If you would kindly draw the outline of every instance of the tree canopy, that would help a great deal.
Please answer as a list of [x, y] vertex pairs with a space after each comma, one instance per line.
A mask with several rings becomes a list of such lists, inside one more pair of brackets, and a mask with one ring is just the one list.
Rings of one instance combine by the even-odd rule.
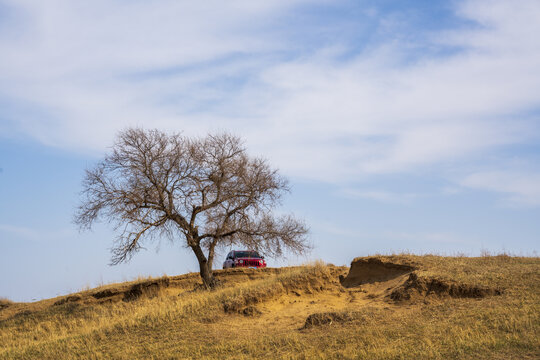
[[93, 168], [87, 170], [83, 182], [82, 200], [75, 215], [75, 222], [82, 229], [89, 229], [99, 219], [113, 223], [119, 234], [112, 251], [112, 265], [127, 261], [141, 248], [143, 243], [159, 236], [182, 242], [186, 247], [191, 248], [199, 263], [202, 280], [208, 288], [215, 284], [212, 267], [216, 250], [222, 247], [242, 246], [274, 257], [282, 254], [285, 248], [294, 253], [303, 253], [309, 248], [307, 237], [308, 230], [305, 224], [291, 215], [276, 216], [273, 212], [280, 203], [282, 195], [289, 191], [288, 182], [262, 158], [249, 156], [240, 138], [227, 133], [210, 134], [204, 137], [192, 138], [178, 134], [168, 134], [162, 131], [130, 128], [119, 133], [110, 153]]

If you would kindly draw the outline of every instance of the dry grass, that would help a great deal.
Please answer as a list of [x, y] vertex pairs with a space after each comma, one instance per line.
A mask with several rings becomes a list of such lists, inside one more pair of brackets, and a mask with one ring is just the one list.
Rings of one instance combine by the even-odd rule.
[[[283, 269], [221, 271], [217, 274], [224, 285], [212, 292], [195, 290], [198, 279], [196, 274], [158, 279], [141, 279], [130, 283], [109, 285], [72, 295], [72, 300], [53, 306], [65, 297], [27, 304], [11, 303], [0, 311], [0, 359], [113, 359], [254, 358], [332, 359], [337, 358], [392, 359], [428, 358], [433, 359], [518, 359], [540, 357], [540, 260], [536, 258], [522, 258], [506, 256], [485, 256], [480, 258], [396, 255], [376, 257], [383, 261], [414, 266], [417, 277], [503, 289], [502, 295], [479, 298], [462, 298], [434, 295], [423, 296], [422, 300], [394, 302], [388, 296], [388, 286], [398, 286], [402, 278], [345, 289], [338, 282], [338, 276], [347, 273], [347, 269], [318, 263], [309, 266]], [[142, 287], [161, 279], [159, 291], [146, 293], [134, 300], [125, 301], [124, 294], [135, 286]], [[95, 294], [106, 290], [116, 295], [95, 299]]]
[[0, 309], [4, 307], [7, 307], [13, 304], [13, 303], [14, 302], [9, 299], [2, 297], [0, 297]]

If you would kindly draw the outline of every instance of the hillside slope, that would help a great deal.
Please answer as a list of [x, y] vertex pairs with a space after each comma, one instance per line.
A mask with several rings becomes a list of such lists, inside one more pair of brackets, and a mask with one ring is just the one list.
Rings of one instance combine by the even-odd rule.
[[453, 358], [507, 359], [540, 358], [540, 259], [502, 256], [476, 258], [398, 255], [354, 259], [350, 268], [319, 264], [310, 266], [276, 269], [235, 269], [215, 272], [222, 285], [214, 291], [200, 290], [198, 274], [191, 274], [110, 285], [66, 296], [33, 303], [0, 302], [0, 359], [73, 359], [110, 358], [119, 359], [208, 358], [297, 358], [301, 359], [358, 358], [372, 359]]

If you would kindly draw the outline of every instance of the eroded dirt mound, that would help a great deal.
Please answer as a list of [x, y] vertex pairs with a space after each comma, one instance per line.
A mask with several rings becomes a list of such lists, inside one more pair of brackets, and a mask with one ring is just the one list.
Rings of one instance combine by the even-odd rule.
[[384, 262], [377, 258], [357, 258], [351, 263], [351, 267], [348, 275], [345, 277], [340, 276], [341, 285], [347, 288], [378, 282], [385, 282], [411, 272], [416, 268], [411, 266], [392, 263], [388, 262]]
[[424, 299], [429, 296], [465, 298], [480, 298], [495, 295], [499, 295], [503, 292], [498, 289], [475, 285], [466, 284], [446, 279], [418, 276], [423, 272], [411, 265], [398, 264], [376, 258], [357, 258], [352, 262], [348, 277], [340, 277], [341, 284], [346, 288], [359, 288], [364, 292], [366, 297], [372, 299], [383, 298], [398, 301]]
[[432, 278], [423, 278], [412, 272], [403, 284], [389, 295], [392, 300], [398, 301], [414, 299], [416, 297], [423, 297], [431, 295], [446, 296], [464, 298], [481, 298], [483, 297], [502, 294], [502, 290], [486, 287], [464, 284], [451, 281]]

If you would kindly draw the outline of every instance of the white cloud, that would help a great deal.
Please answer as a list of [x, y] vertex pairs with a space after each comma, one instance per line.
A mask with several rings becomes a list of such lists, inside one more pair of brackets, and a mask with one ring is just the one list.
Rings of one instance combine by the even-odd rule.
[[[173, 72], [185, 66], [195, 66], [236, 54], [251, 54], [281, 49], [281, 45], [259, 31], [255, 36], [252, 31], [264, 26], [266, 16], [275, 15], [303, 1], [270, 1], [255, 5], [246, 1], [221, 2], [213, 1], [195, 3], [174, 1], [124, 2], [93, 1], [85, 4], [59, 0], [53, 3], [37, 1], [13, 1], [5, 3], [17, 17], [5, 25], [0, 36], [0, 95], [24, 108], [31, 106], [37, 109], [35, 116], [26, 113], [24, 118], [15, 113], [13, 117], [17, 127], [46, 143], [74, 148], [102, 149], [111, 139], [115, 131], [129, 124], [152, 126], [166, 125], [178, 128], [196, 127], [194, 118], [183, 119], [181, 114], [189, 110], [190, 102], [197, 101], [203, 102], [205, 97], [222, 96], [212, 92], [212, 87], [203, 85], [212, 79], [204, 68], [186, 76], [163, 77], [162, 83], [138, 81], [133, 75], [156, 71]], [[209, 69], [213, 76], [224, 76], [224, 67], [219, 65]], [[175, 107], [163, 106], [164, 98], [176, 101]]]
[[[324, 164], [340, 170], [342, 175], [346, 175], [352, 165], [357, 173], [371, 173], [404, 171], [420, 166], [462, 159], [502, 145], [530, 142], [537, 138], [538, 119], [521, 119], [516, 115], [539, 106], [540, 74], [540, 49], [526, 41], [522, 42], [519, 22], [508, 24], [502, 11], [501, 18], [493, 17], [490, 28], [459, 30], [442, 35], [461, 47], [460, 53], [445, 57], [426, 58], [411, 65], [400, 65], [398, 60], [403, 49], [397, 44], [382, 47], [346, 63], [323, 59], [311, 58], [277, 66], [266, 72], [265, 80], [281, 91], [280, 105], [272, 116], [274, 120], [293, 134], [305, 133], [313, 138], [336, 136], [383, 139], [366, 148], [349, 148]], [[540, 17], [540, 4], [528, 13], [519, 14], [527, 29], [535, 33], [540, 32], [540, 24], [533, 19]], [[465, 12], [470, 20], [482, 19], [482, 8]], [[313, 141], [313, 153], [323, 156], [327, 148]], [[506, 2], [506, 13], [512, 14], [514, 6]], [[484, 42], [473, 42], [470, 38], [482, 38]], [[282, 142], [293, 143], [293, 135]], [[491, 5], [487, 2], [483, 2], [484, 8]], [[349, 156], [355, 160], [349, 164]], [[532, 23], [536, 30], [530, 29]]]
[[[501, 146], [538, 141], [539, 118], [522, 115], [540, 107], [540, 44], [534, 36], [540, 32], [540, 4], [533, 0], [524, 2], [475, 0], [459, 2], [455, 12], [473, 25], [429, 34], [430, 43], [414, 44], [389, 40], [360, 51], [349, 46], [349, 39], [339, 39], [333, 44], [321, 44], [316, 52], [298, 52], [299, 45], [287, 37], [287, 31], [274, 26], [283, 15], [311, 1], [282, 1], [187, 2], [179, 1], [121, 2], [97, 1], [82, 3], [60, 0], [53, 3], [27, 0], [3, 2], [16, 10], [12, 19], [7, 18], [0, 34], [0, 97], [14, 105], [3, 117], [11, 119], [10, 126], [2, 125], [3, 131], [22, 131], [48, 144], [79, 150], [103, 151], [118, 129], [130, 124], [200, 133], [214, 128], [235, 130], [246, 137], [250, 148], [267, 156], [288, 175], [323, 181], [345, 182], [375, 174], [413, 171], [440, 164], [467, 162]], [[443, 56], [419, 53], [422, 46], [458, 49]], [[392, 31], [392, 23], [379, 13], [373, 13], [387, 33]], [[362, 195], [382, 199], [393, 197], [384, 191]]]

